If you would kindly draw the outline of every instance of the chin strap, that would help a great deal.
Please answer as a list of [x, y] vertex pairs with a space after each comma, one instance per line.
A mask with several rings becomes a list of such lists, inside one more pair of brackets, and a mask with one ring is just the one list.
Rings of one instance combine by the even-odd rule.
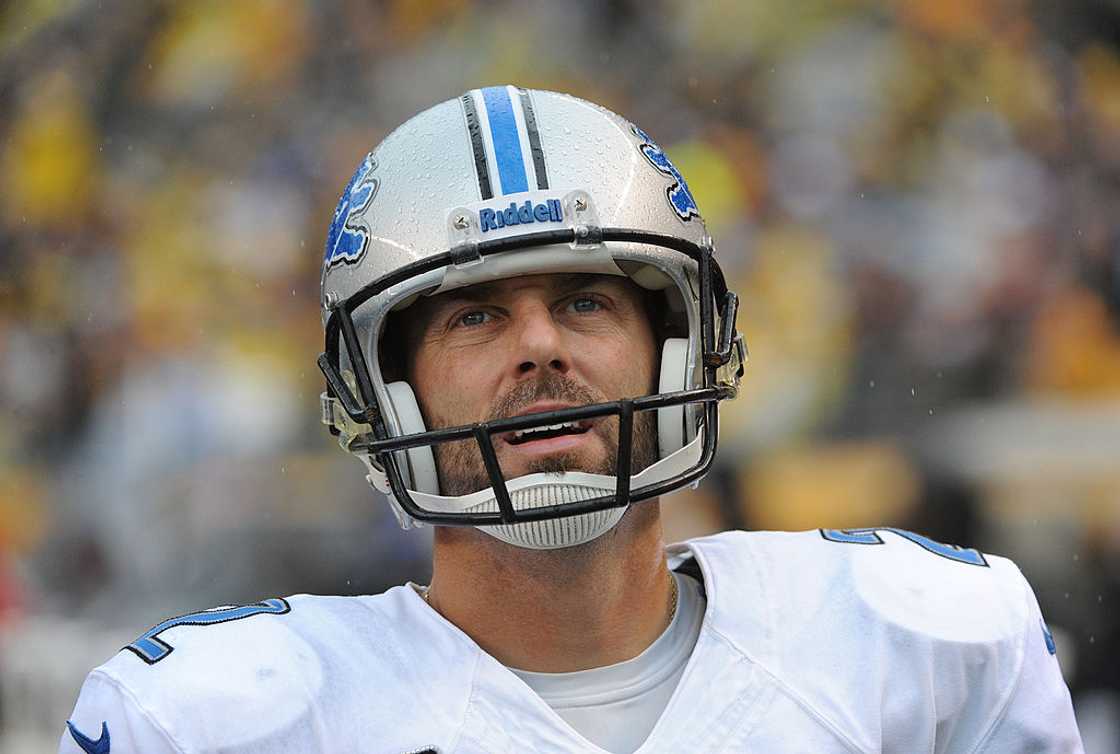
[[321, 416], [321, 423], [329, 427], [338, 438], [339, 445], [345, 450], [361, 460], [367, 469], [366, 480], [373, 489], [387, 497], [391, 508], [402, 530], [424, 527], [423, 523], [412, 518], [399, 504], [391, 492], [391, 488], [385, 471], [376, 464], [371, 454], [351, 451], [351, 446], [356, 439], [373, 434], [372, 426], [352, 420], [339, 400], [324, 392], [320, 394]]
[[727, 361], [716, 369], [716, 379], [719, 384], [732, 388], [737, 392], [749, 358], [749, 353], [745, 342], [741, 334], [736, 333], [731, 343]]
[[426, 524], [411, 517], [400, 505], [392, 493], [386, 473], [376, 465], [371, 455], [367, 453], [357, 453], [356, 456], [363, 462], [367, 469], [366, 480], [373, 489], [385, 495], [401, 529], [406, 531], [415, 528], [421, 528]]
[[337, 435], [339, 445], [348, 452], [354, 440], [359, 437], [373, 434], [373, 429], [371, 425], [357, 422], [350, 418], [339, 399], [331, 396], [326, 392], [320, 393], [321, 423], [330, 428], [333, 434]]

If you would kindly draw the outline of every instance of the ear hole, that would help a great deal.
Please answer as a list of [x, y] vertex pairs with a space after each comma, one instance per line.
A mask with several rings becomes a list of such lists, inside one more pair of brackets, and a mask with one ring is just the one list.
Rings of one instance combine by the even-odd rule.
[[[414, 490], [430, 494], [439, 494], [439, 486], [433, 452], [431, 446], [421, 446], [397, 453], [398, 464], [404, 468], [406, 486]], [[427, 431], [412, 387], [407, 382], [399, 381], [385, 385], [402, 436]]]

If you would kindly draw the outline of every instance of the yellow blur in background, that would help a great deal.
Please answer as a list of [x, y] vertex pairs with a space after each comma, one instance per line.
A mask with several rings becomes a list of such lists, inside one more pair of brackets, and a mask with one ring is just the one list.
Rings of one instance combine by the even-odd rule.
[[298, 592], [366, 593], [427, 575], [428, 536], [404, 531], [318, 424], [319, 280], [324, 235], [337, 196], [364, 153], [409, 115], [471, 88], [503, 82], [566, 91], [601, 103], [643, 125], [687, 176], [734, 290], [751, 356], [742, 396], [724, 409], [719, 463], [703, 486], [664, 501], [672, 539], [729, 528], [905, 526], [939, 539], [1014, 557], [1033, 582], [1060, 649], [1089, 751], [1120, 751], [1120, 279], [1120, 9], [1105, 0], [1073, 5], [1012, 0], [794, 0], [780, 5], [738, 2], [521, 4], [469, 2], [173, 2], [142, 4], [15, 0], [0, 12], [0, 751], [53, 748], [85, 671], [168, 614]]

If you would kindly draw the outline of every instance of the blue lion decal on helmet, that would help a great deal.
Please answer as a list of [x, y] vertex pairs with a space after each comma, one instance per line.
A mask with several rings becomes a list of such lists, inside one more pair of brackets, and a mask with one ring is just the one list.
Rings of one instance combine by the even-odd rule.
[[362, 217], [378, 193], [379, 181], [374, 175], [377, 165], [372, 152], [367, 155], [350, 180], [342, 194], [333, 216], [326, 240], [324, 264], [329, 268], [339, 263], [354, 264], [364, 256], [369, 244], [370, 230]]
[[650, 164], [660, 172], [674, 179], [674, 183], [667, 187], [666, 195], [670, 204], [677, 215], [683, 221], [689, 221], [700, 214], [697, 204], [683, 176], [671, 162], [665, 153], [652, 139], [648, 134], [636, 125], [632, 125], [633, 132], [644, 142], [638, 147]]

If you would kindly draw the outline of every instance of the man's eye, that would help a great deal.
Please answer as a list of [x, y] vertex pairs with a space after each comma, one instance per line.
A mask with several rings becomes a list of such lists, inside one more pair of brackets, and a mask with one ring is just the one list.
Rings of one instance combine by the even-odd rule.
[[573, 310], [578, 313], [587, 313], [597, 311], [602, 308], [600, 302], [594, 298], [582, 296], [576, 298], [571, 301], [570, 305]]
[[458, 324], [468, 327], [472, 327], [484, 324], [490, 319], [490, 314], [484, 311], [478, 310], [471, 311], [461, 315], [458, 319]]

